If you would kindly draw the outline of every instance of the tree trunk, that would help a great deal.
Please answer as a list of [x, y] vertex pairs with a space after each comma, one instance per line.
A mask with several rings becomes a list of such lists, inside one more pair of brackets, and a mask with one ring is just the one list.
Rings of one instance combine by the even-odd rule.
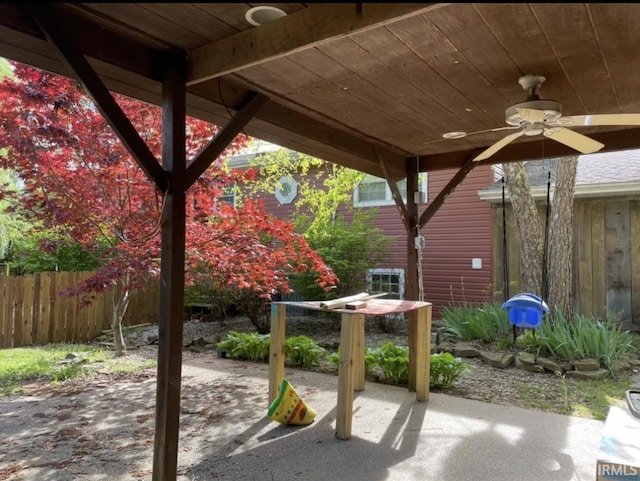
[[558, 311], [567, 319], [571, 319], [573, 315], [572, 276], [572, 231], [574, 191], [577, 172], [578, 155], [558, 159], [554, 195], [551, 211], [548, 256], [548, 275], [549, 283], [548, 304], [553, 315]]
[[126, 355], [126, 343], [125, 343], [122, 331], [122, 322], [128, 306], [131, 297], [133, 292], [119, 284], [123, 281], [118, 281], [118, 284], [115, 290], [113, 303], [112, 324], [111, 322], [114, 337], [115, 355], [117, 357], [121, 357]]
[[541, 295], [542, 277], [543, 247], [539, 215], [531, 193], [529, 181], [522, 162], [503, 163], [506, 183], [509, 189], [509, 193], [517, 228], [520, 245], [521, 291]]

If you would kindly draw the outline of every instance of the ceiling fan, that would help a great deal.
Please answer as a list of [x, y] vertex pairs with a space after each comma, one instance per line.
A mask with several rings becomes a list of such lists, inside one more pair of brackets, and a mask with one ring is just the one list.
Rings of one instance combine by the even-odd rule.
[[630, 125], [640, 125], [640, 114], [606, 114], [562, 116], [562, 107], [559, 102], [540, 98], [538, 91], [546, 78], [540, 75], [533, 75], [529, 74], [519, 78], [519, 83], [529, 94], [525, 102], [512, 105], [505, 110], [505, 120], [508, 126], [468, 133], [462, 132], [449, 132], [442, 135], [447, 139], [456, 139], [475, 134], [505, 130], [517, 130], [517, 132], [507, 135], [487, 148], [472, 160], [479, 161], [487, 159], [512, 142], [523, 135], [530, 136], [542, 135], [570, 147], [583, 154], [588, 154], [596, 152], [603, 148], [605, 144], [569, 129], [573, 127]]

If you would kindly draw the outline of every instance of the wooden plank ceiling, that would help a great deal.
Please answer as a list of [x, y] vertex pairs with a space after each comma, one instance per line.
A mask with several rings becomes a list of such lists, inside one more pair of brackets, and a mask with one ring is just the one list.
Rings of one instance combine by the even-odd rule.
[[[564, 115], [640, 112], [640, 3], [560, 3], [344, 4], [268, 4], [283, 9], [288, 15], [255, 28], [245, 20], [245, 12], [255, 4], [225, 3], [102, 3], [0, 4], [0, 55], [69, 76], [70, 72], [31, 20], [30, 7], [55, 18], [75, 45], [88, 58], [109, 89], [155, 103], [161, 102], [156, 65], [164, 52], [177, 47], [188, 52], [188, 113], [223, 126], [254, 91], [270, 98], [244, 130], [249, 135], [383, 177], [382, 159], [391, 177], [404, 178], [409, 161], [419, 158], [422, 171], [462, 166], [467, 159], [510, 132], [486, 132], [454, 140], [441, 138], [448, 131], [472, 132], [506, 126], [503, 113], [508, 106], [525, 101], [527, 94], [517, 82], [526, 73], [546, 76], [540, 96], [561, 102]], [[575, 153], [572, 149], [540, 135], [518, 139], [486, 161], [490, 163]], [[604, 151], [640, 148], [640, 130], [636, 127], [581, 127], [578, 131], [604, 142]]]

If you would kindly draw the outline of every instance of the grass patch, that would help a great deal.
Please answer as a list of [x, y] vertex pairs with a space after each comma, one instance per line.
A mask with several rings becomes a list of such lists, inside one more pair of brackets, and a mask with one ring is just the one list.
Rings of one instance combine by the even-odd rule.
[[548, 398], [553, 396], [553, 394], [549, 388], [542, 386], [533, 385], [518, 381], [514, 386], [519, 397], [525, 406], [528, 407], [541, 410], [548, 411], [552, 410], [553, 404]]
[[523, 407], [555, 412], [561, 414], [599, 420], [605, 420], [610, 407], [624, 402], [626, 390], [630, 388], [631, 383], [628, 378], [615, 380], [609, 379], [592, 381], [584, 380], [567, 380], [559, 377], [556, 384], [538, 385], [517, 381], [514, 386], [520, 402], [519, 405]]
[[608, 379], [591, 381], [580, 381], [569, 387], [569, 396], [570, 414], [577, 416], [596, 419], [597, 420], [605, 420], [610, 407], [624, 401], [626, 390], [630, 389], [631, 383], [629, 378], [612, 380]]
[[[78, 344], [53, 344], [41, 347], [26, 347], [0, 350], [0, 396], [14, 395], [24, 393], [23, 383], [38, 380], [43, 380], [56, 383], [72, 379], [77, 379], [93, 375], [96, 371], [90, 366], [94, 363], [99, 363], [101, 368], [105, 368], [113, 372], [132, 372], [156, 365], [156, 360], [142, 361], [130, 360], [123, 358], [117, 362], [109, 363], [105, 361], [113, 361], [113, 352], [105, 349], [94, 346]], [[72, 359], [65, 359], [69, 353], [73, 353], [77, 356]]]

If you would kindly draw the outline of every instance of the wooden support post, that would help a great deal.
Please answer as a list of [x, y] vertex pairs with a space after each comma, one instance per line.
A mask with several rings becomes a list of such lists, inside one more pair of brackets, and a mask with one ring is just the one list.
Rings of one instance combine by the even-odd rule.
[[[418, 255], [415, 245], [415, 238], [418, 234], [418, 207], [415, 201], [413, 194], [418, 188], [418, 174], [416, 168], [409, 165], [407, 167], [407, 211], [408, 215], [407, 238], [407, 269], [405, 298], [408, 300], [420, 300], [418, 260]], [[415, 379], [416, 381], [416, 358], [417, 320], [418, 314], [416, 310], [412, 310], [407, 313], [408, 322], [409, 366], [409, 391], [416, 391]]]
[[185, 143], [186, 99], [184, 75], [186, 70], [184, 52], [170, 52], [164, 67], [165, 79], [162, 86], [163, 108], [163, 166], [169, 181], [165, 196], [165, 207], [162, 220], [160, 302], [156, 408], [156, 421], [153, 460], [152, 481], [175, 481], [177, 476], [177, 462], [179, 426], [184, 304], [185, 198], [185, 176], [186, 164]]
[[284, 369], [285, 359], [284, 346], [286, 326], [286, 305], [273, 302], [271, 308], [270, 354], [269, 363], [269, 392], [268, 401], [269, 405], [277, 398], [280, 386], [284, 376]]
[[419, 401], [428, 401], [429, 397], [430, 359], [431, 337], [431, 328], [432, 306], [428, 305], [417, 310], [416, 335], [417, 333], [415, 356], [416, 354], [416, 377], [415, 381], [416, 391], [416, 399]]
[[365, 388], [365, 380], [364, 355], [366, 347], [365, 342], [365, 316], [361, 314], [352, 315], [354, 326], [353, 355], [353, 368], [354, 372], [353, 376], [354, 388], [355, 391], [363, 391]]
[[355, 319], [364, 316], [360, 314], [355, 314], [343, 313], [342, 316], [340, 346], [341, 351], [340, 355], [336, 420], [336, 435], [339, 439], [348, 440], [351, 436], [354, 383], [354, 341], [357, 322]]

